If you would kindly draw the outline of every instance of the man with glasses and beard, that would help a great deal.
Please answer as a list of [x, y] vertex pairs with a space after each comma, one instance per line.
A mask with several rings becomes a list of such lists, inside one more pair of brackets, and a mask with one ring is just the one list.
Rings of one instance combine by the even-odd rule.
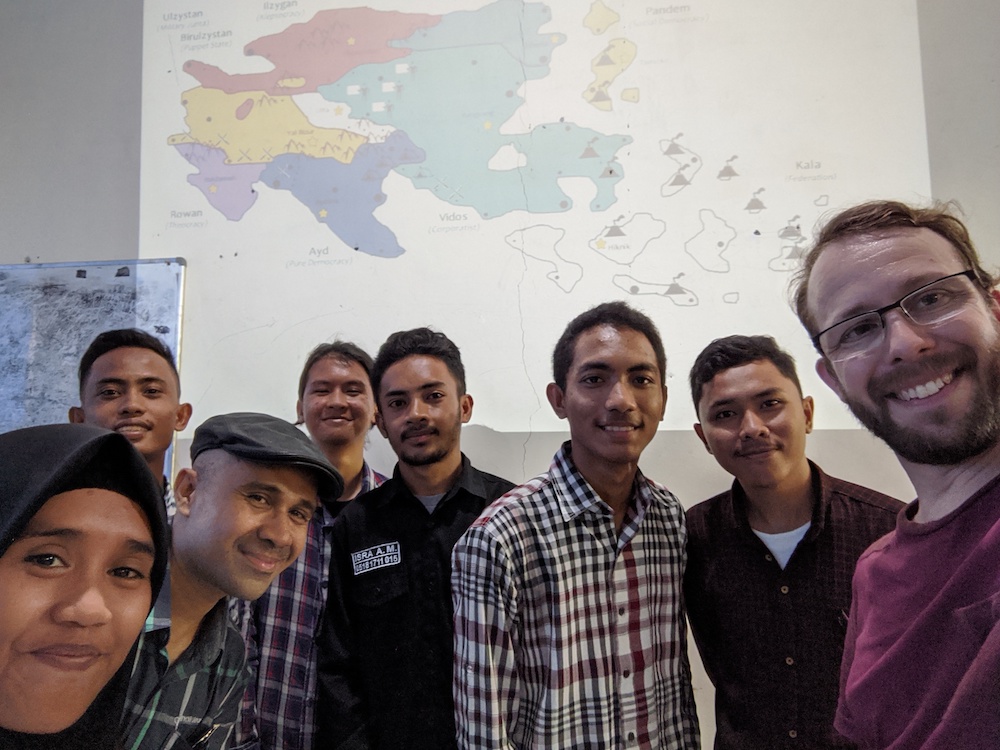
[[391, 480], [347, 505], [332, 528], [332, 558], [325, 618], [319, 641], [319, 684], [316, 747], [387, 748], [442, 750], [456, 746], [452, 691], [453, 635], [449, 556], [456, 541], [487, 505], [513, 487], [510, 482], [474, 469], [460, 450], [461, 425], [471, 419], [473, 399], [466, 391], [465, 374], [458, 347], [442, 333], [422, 328], [392, 334], [379, 350], [370, 374], [377, 407], [376, 424], [399, 458]]
[[997, 280], [983, 269], [965, 226], [943, 206], [921, 208], [882, 200], [846, 209], [825, 224], [797, 276], [795, 309], [820, 354], [817, 372], [871, 432], [885, 441], [895, 453], [916, 490], [918, 498], [899, 514], [896, 530], [874, 544], [858, 561], [843, 662], [836, 729], [861, 747], [942, 749], [1000, 747], [1000, 364], [1000, 296], [994, 287]]

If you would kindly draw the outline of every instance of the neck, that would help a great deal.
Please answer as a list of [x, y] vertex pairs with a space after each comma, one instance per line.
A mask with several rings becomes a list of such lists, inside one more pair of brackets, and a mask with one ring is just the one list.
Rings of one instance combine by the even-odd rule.
[[362, 471], [364, 463], [364, 456], [363, 452], [364, 444], [362, 440], [360, 443], [350, 443], [345, 445], [329, 446], [321, 446], [326, 457], [342, 476], [344, 483], [344, 491], [339, 501], [348, 501], [357, 496], [361, 488], [363, 476]]
[[794, 530], [811, 521], [815, 502], [809, 464], [803, 461], [804, 470], [797, 471], [779, 485], [768, 487], [743, 487], [747, 500], [747, 519], [752, 529], [769, 534], [781, 533]]
[[401, 476], [408, 489], [416, 496], [431, 496], [445, 493], [455, 484], [461, 473], [461, 453], [457, 449], [440, 461], [431, 464], [420, 466], [414, 466], [401, 461], [398, 464]]
[[164, 473], [165, 461], [165, 454], [162, 454], [157, 457], [151, 457], [145, 456], [146, 461], [149, 468], [153, 475], [162, 486], [162, 483], [165, 472]]
[[171, 553], [170, 568], [170, 584], [171, 616], [170, 635], [167, 646], [169, 662], [173, 663], [192, 643], [204, 618], [225, 594], [191, 575], [183, 564]]
[[577, 465], [576, 467], [601, 499], [611, 508], [613, 512], [616, 529], [620, 531], [624, 523], [625, 516], [633, 493], [633, 486], [638, 468], [637, 463], [617, 464], [601, 464], [584, 469]]
[[1000, 464], [1000, 441], [998, 444], [980, 454], [955, 465], [946, 466], [912, 463], [900, 458], [900, 463], [915, 488], [919, 502], [913, 521], [924, 523], [940, 519], [959, 508], [980, 489], [997, 475]]

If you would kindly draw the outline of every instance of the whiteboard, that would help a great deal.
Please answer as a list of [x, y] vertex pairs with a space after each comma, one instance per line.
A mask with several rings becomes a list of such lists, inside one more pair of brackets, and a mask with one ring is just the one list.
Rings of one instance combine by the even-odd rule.
[[160, 338], [176, 354], [180, 343], [185, 262], [183, 258], [125, 261], [0, 265], [0, 432], [34, 425], [66, 422], [69, 407], [79, 404], [78, 369], [80, 357], [99, 332], [120, 328], [138, 327]]

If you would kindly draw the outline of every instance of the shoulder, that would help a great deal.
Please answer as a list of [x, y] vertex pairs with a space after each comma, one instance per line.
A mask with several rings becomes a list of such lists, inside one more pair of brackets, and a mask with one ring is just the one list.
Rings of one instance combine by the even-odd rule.
[[831, 497], [838, 498], [847, 503], [856, 504], [861, 511], [877, 515], [889, 515], [894, 518], [905, 505], [903, 502], [870, 488], [835, 477], [821, 473], [824, 485]]
[[489, 505], [485, 509], [470, 527], [470, 531], [477, 529], [486, 535], [499, 538], [510, 535], [520, 529], [531, 528], [543, 509], [559, 512], [553, 500], [554, 488], [550, 478], [547, 474], [543, 474], [521, 485], [512, 487]]
[[508, 492], [516, 486], [513, 482], [470, 466], [469, 469], [473, 474], [478, 482], [483, 486], [484, 493], [484, 497], [490, 500], [494, 500]]
[[724, 511], [732, 506], [732, 493], [730, 489], [726, 491], [694, 505], [686, 511], [686, 517], [689, 533], [700, 532], [705, 532], [715, 524], [719, 522]]

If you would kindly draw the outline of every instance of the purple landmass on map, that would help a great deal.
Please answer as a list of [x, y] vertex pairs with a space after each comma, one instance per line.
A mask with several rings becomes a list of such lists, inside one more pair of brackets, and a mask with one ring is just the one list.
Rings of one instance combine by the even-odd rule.
[[198, 169], [197, 173], [188, 176], [188, 182], [203, 193], [211, 205], [229, 220], [234, 221], [240, 220], [256, 201], [258, 194], [253, 188], [253, 184], [258, 181], [266, 165], [260, 164], [230, 165], [225, 163], [226, 156], [223, 150], [196, 143], [185, 143], [174, 146], [186, 160]]
[[280, 155], [264, 169], [261, 179], [267, 186], [279, 190], [288, 190], [347, 245], [357, 251], [380, 257], [396, 257], [404, 252], [393, 232], [375, 218], [373, 212], [387, 200], [381, 186], [388, 173], [398, 165], [418, 163], [425, 159], [425, 153], [413, 144], [403, 131], [394, 131], [384, 142], [361, 145], [348, 165], [336, 160], [293, 154]]

